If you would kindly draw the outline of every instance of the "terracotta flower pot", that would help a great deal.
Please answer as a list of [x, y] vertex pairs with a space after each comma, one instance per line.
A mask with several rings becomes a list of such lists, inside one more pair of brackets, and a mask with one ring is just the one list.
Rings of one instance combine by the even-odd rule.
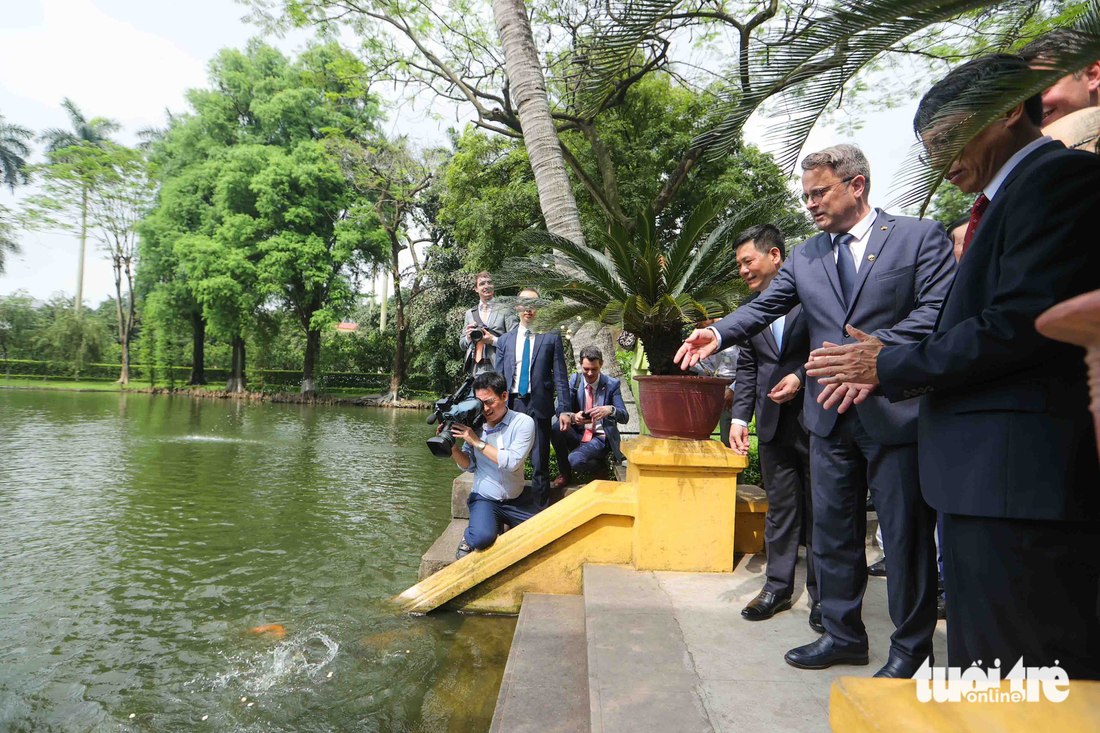
[[1036, 320], [1036, 330], [1049, 338], [1081, 346], [1086, 349], [1085, 360], [1089, 369], [1089, 381], [1092, 399], [1090, 407], [1093, 414], [1098, 449], [1100, 449], [1100, 291], [1093, 291], [1065, 301], [1047, 310]]
[[638, 404], [650, 433], [655, 437], [694, 440], [708, 440], [721, 417], [725, 387], [733, 381], [725, 378], [681, 375], [650, 375], [635, 377], [639, 388], [637, 398]]

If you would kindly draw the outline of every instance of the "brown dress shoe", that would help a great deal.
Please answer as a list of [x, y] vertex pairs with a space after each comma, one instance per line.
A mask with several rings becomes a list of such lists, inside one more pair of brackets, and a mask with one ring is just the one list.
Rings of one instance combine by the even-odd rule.
[[552, 489], [557, 490], [564, 489], [569, 482], [569, 477], [565, 476], [560, 476], [552, 481], [550, 485]]

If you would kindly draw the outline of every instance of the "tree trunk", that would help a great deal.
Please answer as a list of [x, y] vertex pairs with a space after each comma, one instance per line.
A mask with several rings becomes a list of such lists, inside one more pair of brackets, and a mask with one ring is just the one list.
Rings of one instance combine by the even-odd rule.
[[380, 310], [380, 326], [379, 331], [383, 333], [386, 329], [387, 323], [388, 298], [387, 289], [387, 274], [383, 271], [382, 276]]
[[525, 142], [539, 195], [541, 208], [548, 230], [582, 245], [585, 243], [577, 206], [567, 173], [559, 139], [551, 116], [544, 77], [524, 3], [520, 0], [492, 0], [495, 23], [505, 56], [505, 68], [512, 95], [515, 100]]
[[319, 359], [321, 343], [321, 331], [316, 329], [307, 330], [307, 339], [305, 353], [303, 375], [300, 392], [304, 396], [316, 396], [317, 392], [315, 375], [316, 365]]
[[231, 373], [226, 386], [226, 391], [231, 392], [242, 393], [246, 391], [245, 346], [244, 339], [238, 336], [234, 338], [232, 345], [232, 354]]
[[80, 319], [82, 312], [83, 277], [85, 254], [87, 223], [87, 200], [88, 196], [87, 187], [85, 186], [82, 191], [81, 212], [80, 244], [79, 248], [76, 290], [74, 304], [75, 316]]
[[401, 290], [398, 263], [400, 249], [395, 236], [391, 233], [392, 258], [396, 329], [396, 343], [394, 360], [391, 372], [391, 380], [389, 393], [383, 401], [390, 402], [396, 401], [405, 377], [406, 363], [406, 348], [407, 326], [405, 319], [403, 299]]
[[188, 385], [203, 385], [207, 384], [204, 367], [205, 321], [201, 312], [197, 310], [192, 312], [193, 340], [193, 351], [192, 366]]
[[129, 383], [129, 357], [127, 345], [126, 321], [123, 312], [121, 293], [122, 262], [117, 257], [112, 260], [116, 294], [116, 313], [118, 321], [118, 336], [121, 349], [121, 362], [120, 376], [118, 382], [121, 386]]

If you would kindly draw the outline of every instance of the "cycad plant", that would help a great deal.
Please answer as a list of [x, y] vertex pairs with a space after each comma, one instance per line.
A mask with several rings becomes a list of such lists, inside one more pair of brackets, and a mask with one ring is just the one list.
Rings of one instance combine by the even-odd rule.
[[[563, 325], [594, 321], [633, 333], [640, 338], [653, 375], [682, 374], [673, 359], [689, 326], [705, 319], [720, 317], [732, 311], [746, 292], [738, 277], [738, 265], [730, 243], [740, 230], [774, 214], [777, 202], [760, 200], [740, 212], [730, 212], [724, 203], [714, 202], [700, 205], [675, 233], [661, 232], [652, 209], [639, 212], [633, 233], [610, 221], [606, 233], [590, 238], [586, 247], [543, 231], [529, 231], [520, 236], [523, 244], [536, 251], [554, 250], [552, 255], [511, 260], [503, 267], [505, 280], [510, 284], [536, 287], [541, 295], [539, 323]], [[794, 215], [790, 224], [805, 226]]]

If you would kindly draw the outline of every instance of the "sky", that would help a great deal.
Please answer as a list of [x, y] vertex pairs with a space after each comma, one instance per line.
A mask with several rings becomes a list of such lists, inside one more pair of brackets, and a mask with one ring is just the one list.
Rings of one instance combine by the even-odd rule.
[[[165, 110], [186, 111], [185, 90], [207, 85], [206, 64], [222, 47], [243, 47], [250, 38], [260, 35], [258, 28], [243, 21], [247, 9], [231, 0], [4, 0], [3, 22], [0, 26], [0, 112], [7, 121], [39, 132], [47, 128], [70, 126], [60, 101], [69, 96], [88, 117], [105, 116], [122, 123], [118, 142], [136, 144], [137, 129], [165, 125]], [[78, 245], [74, 235], [53, 233], [19, 233], [23, 253], [9, 256], [5, 274], [0, 277], [0, 296], [22, 289], [43, 301], [58, 292], [75, 293]], [[912, 145], [911, 123], [915, 100], [891, 110], [874, 114], [853, 140], [823, 125], [812, 132], [805, 152], [840, 142], [858, 142], [872, 164], [872, 204], [886, 198], [887, 185]], [[423, 145], [444, 142], [444, 129], [455, 124], [455, 109], [449, 105], [432, 109], [448, 122], [436, 122], [419, 109], [406, 105], [390, 115], [389, 126]], [[90, 242], [85, 263], [84, 299], [94, 307], [115, 293], [110, 265]], [[304, 31], [266, 40], [290, 55], [303, 48], [309, 38]], [[13, 209], [32, 189], [24, 187], [14, 195], [6, 189], [0, 190], [0, 204]], [[759, 143], [771, 122], [753, 119], [747, 129], [747, 139]]]

